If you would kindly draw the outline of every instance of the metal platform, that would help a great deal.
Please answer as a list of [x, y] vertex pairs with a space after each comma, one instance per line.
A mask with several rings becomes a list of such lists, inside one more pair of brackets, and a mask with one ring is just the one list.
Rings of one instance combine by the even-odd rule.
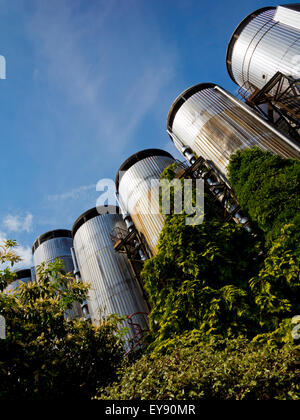
[[286, 76], [279, 72], [278, 71], [260, 91], [248, 82], [239, 89], [238, 94], [244, 99], [246, 103], [257, 111], [266, 119], [277, 127], [279, 131], [281, 131], [287, 134], [292, 138], [300, 143], [300, 79], [295, 79], [289, 76]]
[[125, 254], [126, 255], [133, 274], [136, 282], [150, 311], [150, 307], [149, 300], [147, 294], [144, 289], [140, 276], [140, 274], [143, 268], [144, 260], [152, 257], [151, 252], [141, 234], [134, 228], [130, 231], [117, 227], [110, 234], [111, 239], [113, 243], [114, 248], [116, 252]]
[[242, 216], [240, 206], [231, 187], [222, 179], [214, 167], [211, 166], [203, 157], [199, 157], [192, 165], [182, 172], [179, 178], [186, 178], [203, 179], [206, 191], [210, 193], [214, 201], [219, 204], [219, 205], [222, 210], [222, 214], [225, 221], [233, 220], [235, 223], [240, 224], [248, 231], [252, 231], [250, 224], [247, 218]]

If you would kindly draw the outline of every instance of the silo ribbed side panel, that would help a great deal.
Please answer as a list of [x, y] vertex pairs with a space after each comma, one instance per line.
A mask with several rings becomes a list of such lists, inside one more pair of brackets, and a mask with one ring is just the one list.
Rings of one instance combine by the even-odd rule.
[[[295, 15], [294, 19], [290, 18], [291, 26], [282, 23], [274, 20], [275, 9], [268, 10], [261, 13], [250, 21], [243, 29], [236, 39], [232, 50], [230, 66], [233, 78], [238, 85], [249, 88], [249, 84], [255, 87], [261, 89], [275, 74], [278, 71], [288, 76], [292, 76], [296, 78], [300, 77], [299, 59], [300, 51], [300, 32], [299, 28], [294, 26], [293, 20], [299, 19], [300, 13], [281, 7], [281, 11], [285, 11], [291, 15]], [[282, 91], [285, 90], [286, 85], [282, 85]]]
[[[134, 279], [127, 258], [122, 254], [115, 253], [110, 235], [113, 229], [117, 227], [127, 229], [120, 215], [116, 214], [107, 214], [95, 217], [85, 222], [77, 231], [74, 238], [74, 246], [81, 275], [83, 281], [90, 284], [88, 305], [92, 319], [96, 322], [100, 320], [101, 315], [106, 316], [113, 313], [119, 314], [123, 316], [127, 316], [137, 312], [147, 312], [147, 308], [142, 295]], [[145, 327], [145, 321], [143, 321]]]
[[35, 251], [33, 256], [34, 260], [35, 267], [43, 262], [47, 263], [54, 262], [58, 258], [62, 259], [64, 263], [66, 272], [70, 272], [74, 269], [70, 250], [73, 245], [73, 242], [71, 238], [67, 238], [56, 238], [50, 239], [46, 241], [39, 245], [39, 246]]
[[155, 254], [159, 236], [164, 224], [164, 219], [159, 210], [158, 193], [160, 176], [165, 168], [174, 163], [174, 159], [166, 156], [152, 156], [141, 160], [129, 168], [124, 174], [120, 182], [119, 189], [119, 193], [121, 200], [132, 219], [138, 231], [142, 233], [151, 251]]
[[228, 163], [232, 154], [239, 149], [250, 148], [256, 146], [280, 155], [286, 158], [294, 158], [299, 159], [299, 152], [283, 139], [280, 133], [277, 134], [266, 126], [261, 118], [256, 118], [245, 110], [246, 105], [242, 104], [239, 107], [239, 102], [236, 98], [232, 99], [230, 95], [223, 94], [222, 91], [215, 88], [209, 88], [201, 90], [193, 95], [183, 103], [177, 112], [173, 122], [172, 131], [184, 145], [188, 146], [197, 154], [214, 163], [221, 172], [226, 175]]
[[[35, 268], [42, 263], [49, 263], [54, 262], [58, 259], [62, 259], [66, 273], [70, 273], [73, 275], [74, 266], [71, 254], [71, 249], [73, 246], [73, 242], [72, 238], [66, 237], [62, 237], [60, 238], [53, 238], [46, 241], [40, 244], [35, 250], [33, 256], [34, 264]], [[71, 310], [67, 311], [67, 316], [70, 316], [72, 318], [77, 317], [81, 317], [82, 313], [81, 308], [79, 303], [75, 302]]]
[[14, 281], [7, 286], [4, 291], [5, 294], [10, 294], [14, 293], [20, 284], [23, 283], [27, 284], [32, 280], [31, 277], [27, 277], [29, 278], [24, 278], [17, 280]]

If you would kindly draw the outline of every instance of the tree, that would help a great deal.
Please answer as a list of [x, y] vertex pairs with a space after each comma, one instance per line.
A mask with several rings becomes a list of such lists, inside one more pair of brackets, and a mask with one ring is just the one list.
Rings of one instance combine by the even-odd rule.
[[300, 229], [300, 201], [299, 192], [300, 170], [300, 162], [292, 159], [285, 159], [277, 155], [272, 154], [267, 151], [263, 151], [257, 148], [238, 150], [232, 157], [229, 166], [229, 179], [239, 202], [244, 212], [246, 212], [252, 221], [256, 223], [259, 228], [264, 233], [268, 246], [271, 246], [273, 240], [280, 236], [282, 227], [287, 224], [294, 224], [296, 228], [293, 233], [296, 239], [295, 244], [299, 259], [300, 253], [299, 249]]
[[[157, 255], [146, 262], [142, 275], [152, 306], [150, 317], [151, 332], [147, 338], [147, 353], [135, 364], [124, 367], [117, 382], [99, 391], [98, 398], [109, 399], [299, 399], [299, 347], [292, 344], [292, 318], [300, 312], [299, 297], [300, 276], [298, 247], [299, 227], [297, 216], [299, 205], [296, 195], [299, 164], [255, 149], [236, 153], [231, 164], [231, 178], [243, 208], [263, 232], [267, 241], [267, 248], [260, 240], [261, 235], [251, 236], [240, 226], [222, 221], [215, 210], [216, 206], [206, 194], [204, 223], [197, 226], [185, 226], [185, 214], [165, 216], [165, 224], [160, 237]], [[162, 175], [170, 180], [175, 176], [174, 167], [169, 167]]]
[[[157, 255], [146, 262], [141, 275], [152, 306], [150, 317], [151, 336], [147, 339], [151, 341], [150, 349], [158, 349], [172, 336], [181, 334], [186, 331], [196, 329], [202, 332], [203, 339], [210, 340], [214, 337], [235, 337], [240, 334], [255, 335], [257, 322], [254, 316], [254, 301], [249, 298], [250, 289], [248, 281], [250, 277], [258, 272], [259, 250], [259, 245], [242, 227], [232, 223], [225, 223], [220, 217], [210, 196], [205, 194], [205, 214], [203, 223], [189, 227], [185, 222], [186, 214], [173, 214], [165, 216], [165, 223], [160, 236]], [[162, 173], [163, 178], [171, 179], [175, 174], [174, 168], [170, 167]]]
[[[156, 351], [168, 346], [172, 337], [178, 336], [194, 329], [202, 334], [202, 340], [212, 342], [217, 338], [233, 338], [242, 336], [254, 339], [257, 335], [261, 339], [276, 341], [286, 340], [287, 331], [290, 327], [290, 320], [300, 309], [297, 299], [297, 293], [299, 289], [299, 268], [297, 259], [294, 254], [297, 238], [295, 225], [289, 225], [281, 233], [270, 249], [265, 251], [255, 236], [249, 234], [241, 225], [225, 222], [217, 215], [215, 202], [212, 207], [210, 196], [205, 195], [205, 216], [202, 224], [194, 226], [186, 226], [184, 214], [179, 215], [173, 214], [166, 216], [164, 226], [160, 236], [157, 255], [146, 262], [142, 274], [143, 281], [151, 303], [150, 323], [151, 333], [148, 338], [149, 350]], [[170, 167], [161, 176], [170, 179], [175, 176], [174, 168]], [[290, 212], [288, 204], [284, 204], [286, 214]], [[261, 151], [254, 150], [254, 155], [261, 156]], [[257, 185], [256, 179], [252, 177], [252, 182]], [[290, 182], [286, 173], [286, 183]]]
[[285, 225], [281, 231], [281, 235], [274, 241], [265, 258], [261, 268], [257, 276], [251, 278], [249, 282], [252, 296], [254, 296], [261, 332], [269, 330], [269, 334], [260, 334], [256, 339], [262, 338], [264, 340], [267, 338], [272, 341], [273, 339], [281, 337], [284, 341], [290, 341], [291, 336], [290, 332], [291, 328], [290, 323], [292, 317], [300, 313], [300, 303], [299, 299], [300, 281], [300, 272], [299, 261], [294, 253], [296, 238], [296, 230], [295, 225]]
[[253, 239], [243, 228], [232, 223], [225, 223], [214, 220], [207, 220], [198, 226], [185, 226], [185, 217], [173, 215], [167, 218], [160, 239], [157, 256], [146, 262], [142, 274], [144, 284], [152, 305], [152, 310], [150, 314], [150, 325], [153, 332], [153, 339], [152, 348], [170, 337], [188, 330], [197, 329], [202, 332], [204, 337], [234, 337], [240, 334], [255, 334], [254, 303], [249, 297], [250, 288], [248, 283], [249, 277], [257, 271], [254, 258], [258, 258]]
[[[12, 240], [5, 240], [1, 246], [0, 244], [0, 264], [10, 264], [11, 268], [17, 262], [21, 261], [21, 259], [12, 249], [17, 245], [16, 241]], [[9, 268], [9, 265], [2, 270], [0, 270], [0, 292], [2, 292], [7, 286], [10, 283], [14, 280], [16, 276]]]
[[[64, 272], [62, 261], [58, 261], [46, 265], [41, 265], [37, 270], [37, 280], [19, 286], [13, 295], [0, 294], [0, 314], [5, 317], [7, 327], [5, 340], [0, 340], [0, 399], [88, 399], [94, 395], [96, 389], [100, 386], [106, 385], [115, 378], [115, 373], [123, 357], [123, 348], [121, 335], [117, 329], [118, 318], [103, 319], [101, 325], [95, 326], [82, 319], [72, 320], [66, 318], [65, 314], [75, 301], [80, 302], [86, 299], [88, 286], [77, 282]], [[2, 288], [9, 269], [6, 269], [5, 275], [1, 274]]]
[[264, 234], [266, 242], [266, 255], [258, 275], [250, 279], [250, 287], [258, 309], [259, 323], [263, 331], [268, 325], [269, 334], [262, 336], [264, 340], [268, 335], [270, 340], [280, 337], [284, 338], [285, 330], [289, 338], [290, 318], [300, 312], [299, 294], [300, 280], [300, 270], [299, 266], [300, 252], [300, 201], [299, 192], [300, 170], [300, 161], [284, 158], [256, 148], [236, 152], [231, 158], [229, 166], [229, 178], [239, 201], [244, 211], [248, 213], [250, 218]]

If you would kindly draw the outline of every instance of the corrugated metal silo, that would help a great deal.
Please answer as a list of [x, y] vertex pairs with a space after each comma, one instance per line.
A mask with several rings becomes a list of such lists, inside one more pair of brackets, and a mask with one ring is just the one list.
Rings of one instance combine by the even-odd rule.
[[[296, 78], [300, 78], [300, 3], [273, 7], [266, 7], [255, 11], [245, 18], [236, 29], [233, 34], [229, 43], [226, 56], [226, 60], [228, 72], [233, 81], [240, 86], [246, 86], [247, 89], [256, 88], [260, 89], [264, 87], [277, 72]], [[284, 90], [287, 86], [283, 83], [280, 89]]]
[[32, 249], [33, 254], [34, 266], [36, 267], [42, 263], [47, 263], [54, 262], [58, 258], [63, 260], [64, 265], [66, 272], [72, 272], [74, 269], [71, 253], [71, 249], [73, 245], [72, 235], [71, 231], [63, 229], [58, 229], [56, 230], [50, 231], [43, 234], [34, 242]]
[[190, 88], [179, 95], [171, 107], [167, 119], [167, 130], [176, 147], [183, 153], [184, 147], [190, 147], [194, 153], [201, 156], [215, 166], [226, 179], [227, 166], [231, 155], [237, 150], [256, 146], [287, 158], [300, 159], [300, 148], [290, 139], [278, 131], [248, 106], [217, 85], [209, 83], [203, 83]]
[[15, 292], [18, 287], [21, 283], [26, 283], [26, 284], [32, 281], [32, 274], [30, 269], [23, 269], [15, 272], [17, 276], [16, 279], [5, 288], [4, 293], [9, 294]]
[[[119, 213], [119, 208], [114, 206], [104, 206], [91, 209], [82, 214], [74, 223], [72, 231], [75, 252], [82, 280], [90, 284], [89, 296], [88, 303], [89, 311], [92, 321], [97, 323], [104, 316], [114, 313], [124, 316], [128, 316], [134, 313], [143, 312], [147, 312], [147, 306], [143, 297], [141, 289], [134, 279], [127, 258], [122, 254], [117, 253], [114, 249], [111, 237], [112, 231], [117, 228], [126, 230], [126, 225]], [[145, 316], [141, 315], [136, 317], [136, 319], [143, 329], [147, 328], [147, 322]], [[130, 336], [133, 337], [136, 331], [131, 331]]]
[[[35, 268], [42, 263], [48, 263], [55, 262], [56, 259], [62, 259], [66, 273], [73, 273], [74, 267], [71, 252], [73, 245], [72, 235], [71, 231], [63, 229], [58, 229], [56, 230], [50, 231], [43, 234], [35, 241], [32, 248], [34, 264]], [[82, 317], [82, 312], [79, 303], [74, 303], [71, 311], [67, 315], [71, 317]]]
[[152, 253], [156, 255], [156, 249], [160, 233], [164, 223], [164, 218], [161, 214], [159, 208], [158, 196], [155, 192], [158, 190], [160, 176], [164, 169], [176, 161], [171, 154], [163, 150], [157, 149], [146, 149], [131, 156], [122, 164], [117, 173], [116, 180], [116, 188], [122, 205], [131, 217], [137, 230], [143, 235]]

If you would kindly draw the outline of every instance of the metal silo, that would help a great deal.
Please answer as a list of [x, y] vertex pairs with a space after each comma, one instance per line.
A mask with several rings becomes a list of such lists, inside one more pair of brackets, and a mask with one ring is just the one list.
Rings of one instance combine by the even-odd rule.
[[[249, 89], [254, 88], [262, 89], [269, 80], [278, 72], [296, 78], [300, 78], [300, 3], [273, 7], [266, 7], [253, 12], [243, 20], [234, 32], [228, 46], [226, 58], [227, 68], [232, 80], [240, 86], [248, 85]], [[284, 85], [280, 88], [285, 89]]]
[[[33, 259], [35, 268], [42, 263], [48, 263], [55, 262], [56, 259], [62, 259], [66, 273], [73, 273], [74, 267], [71, 253], [71, 249], [73, 246], [72, 234], [71, 231], [63, 229], [59, 229], [43, 233], [34, 243], [32, 249], [33, 255]], [[74, 303], [72, 310], [67, 314], [71, 317], [81, 317], [82, 315], [81, 309], [79, 303]]]
[[287, 158], [300, 159], [300, 148], [291, 139], [287, 137], [262, 118], [247, 105], [217, 85], [209, 83], [203, 83], [190, 88], [179, 95], [171, 107], [167, 119], [167, 130], [176, 147], [184, 154], [186, 149], [190, 148], [195, 154], [201, 156], [214, 166], [225, 179], [230, 156], [237, 150], [256, 146]]
[[300, 3], [288, 5], [278, 6], [277, 8], [269, 7], [257, 10], [244, 19], [234, 32], [228, 46], [226, 58], [227, 69], [232, 80], [240, 86], [239, 93], [250, 106], [258, 111], [262, 116], [273, 124], [281, 131], [300, 143], [300, 13]]
[[[133, 314], [148, 312], [146, 303], [143, 297], [142, 291], [134, 278], [127, 259], [125, 255], [117, 253], [114, 249], [111, 237], [112, 231], [117, 228], [126, 230], [126, 225], [119, 213], [118, 207], [112, 206], [104, 206], [91, 209], [82, 214], [74, 223], [72, 231], [74, 247], [80, 273], [82, 280], [90, 284], [88, 300], [88, 305], [89, 311], [92, 321], [98, 323], [101, 317], [114, 313], [124, 316], [129, 316]], [[143, 329], [147, 328], [147, 323], [145, 315], [137, 315], [136, 319], [138, 323]], [[133, 338], [136, 333], [134, 327], [129, 336]], [[123, 324], [128, 327], [127, 323]]]
[[4, 293], [5, 293], [9, 294], [15, 292], [18, 287], [21, 283], [26, 283], [26, 284], [32, 281], [32, 274], [30, 269], [23, 269], [15, 272], [16, 276], [16, 279], [5, 288]]
[[159, 187], [159, 181], [161, 174], [166, 167], [175, 162], [174, 158], [168, 152], [158, 149], [148, 149], [139, 152], [131, 156], [122, 164], [117, 173], [116, 180], [116, 187], [122, 207], [129, 213], [136, 228], [144, 237], [152, 253], [156, 255], [156, 249], [160, 233], [164, 223], [164, 218], [160, 212], [157, 192]]

